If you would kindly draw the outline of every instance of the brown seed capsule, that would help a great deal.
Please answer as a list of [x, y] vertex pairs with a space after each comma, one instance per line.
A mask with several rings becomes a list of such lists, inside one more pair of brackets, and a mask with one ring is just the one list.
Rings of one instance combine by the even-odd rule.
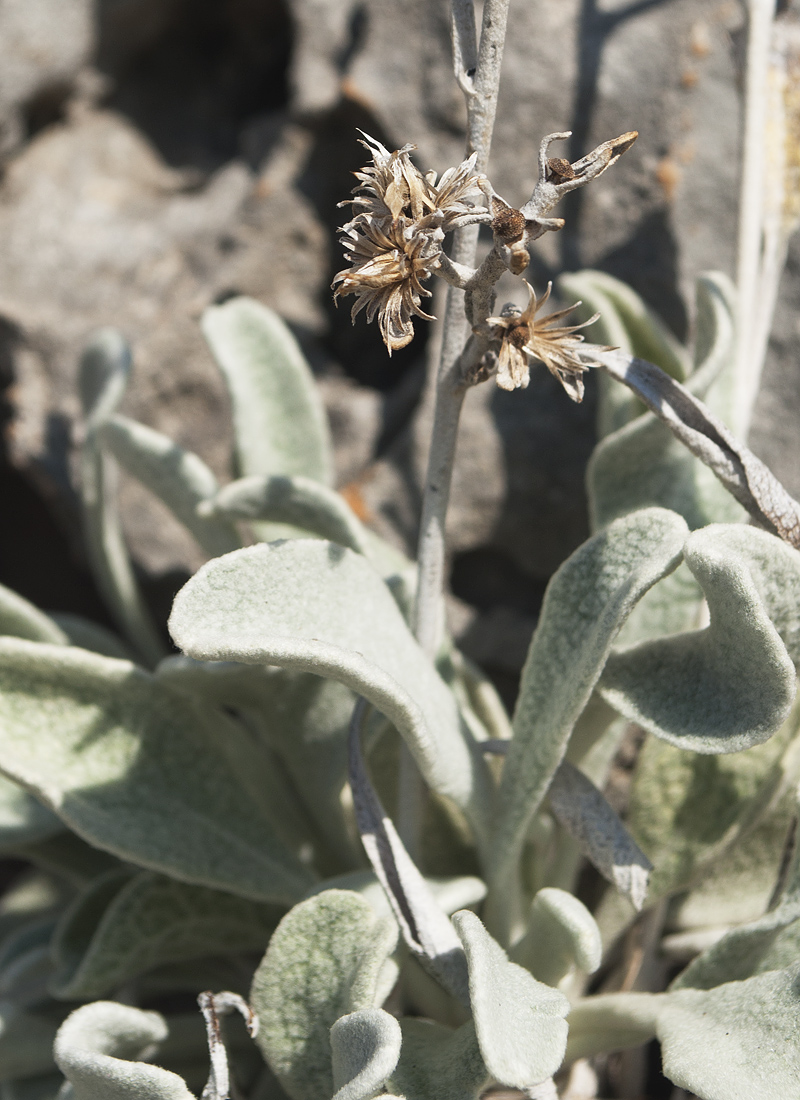
[[576, 178], [576, 174], [572, 166], [569, 161], [563, 158], [551, 158], [547, 160], [548, 172], [547, 178], [549, 182], [559, 183], [565, 180], [571, 180]]
[[509, 245], [522, 239], [525, 230], [526, 220], [523, 214], [495, 197], [492, 200], [492, 212], [494, 216], [491, 225], [493, 233], [505, 244]]

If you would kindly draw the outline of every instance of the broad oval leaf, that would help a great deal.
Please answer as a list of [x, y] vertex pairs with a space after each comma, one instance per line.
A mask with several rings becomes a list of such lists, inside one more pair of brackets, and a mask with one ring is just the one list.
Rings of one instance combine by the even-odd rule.
[[69, 647], [53, 647], [11, 639], [0, 639], [0, 770], [29, 789], [90, 844], [151, 869], [163, 870], [183, 880], [216, 887], [259, 900], [290, 904], [304, 894], [314, 879], [279, 834], [280, 820], [289, 808], [264, 806], [265, 777], [242, 726], [167, 687], [133, 665]]
[[514, 947], [510, 953], [511, 960], [524, 966], [540, 981], [555, 987], [573, 966], [591, 975], [601, 964], [602, 943], [599, 929], [592, 915], [579, 899], [564, 890], [550, 887], [539, 890], [533, 900], [525, 935]]
[[390, 720], [407, 741], [426, 779], [434, 789], [448, 796], [467, 813], [479, 837], [486, 837], [489, 827], [490, 781], [488, 771], [451, 693], [416, 642], [382, 579], [362, 556], [334, 544], [316, 540], [296, 540], [247, 548], [208, 563], [177, 594], [169, 626], [177, 645], [195, 659], [277, 665], [339, 680], [367, 699]]
[[738, 982], [731, 982], [709, 990], [686, 989], [665, 995], [663, 1005], [658, 1014], [656, 1028], [662, 1051], [663, 1072], [673, 1083], [706, 1100], [731, 1100], [737, 1096], [751, 1100], [798, 1100], [800, 1096], [800, 1045], [798, 1041], [798, 1016], [800, 1012], [800, 963], [785, 970], [773, 971]]
[[219, 488], [214, 474], [197, 455], [181, 447], [164, 434], [128, 418], [114, 415], [98, 427], [99, 442], [112, 453], [120, 465], [162, 501], [195, 537], [200, 545], [212, 557], [239, 548], [241, 541], [234, 527], [223, 519], [199, 514], [198, 505], [214, 496]]
[[164, 964], [236, 952], [263, 951], [282, 914], [280, 909], [203, 887], [190, 885], [148, 871], [132, 876], [129, 870], [96, 879], [71, 905], [57, 926], [52, 949], [56, 969], [50, 984], [52, 995], [62, 999], [88, 999], [110, 993], [141, 973]]
[[397, 930], [392, 920], [378, 920], [366, 900], [348, 891], [328, 890], [295, 906], [282, 920], [253, 979], [250, 1002], [260, 1021], [257, 1043], [283, 1088], [295, 1100], [329, 1100], [334, 1091], [330, 1030], [339, 1018], [357, 1010], [378, 1007], [376, 1000], [387, 995], [381, 979], [383, 969], [396, 944]]
[[[740, 550], [737, 528], [714, 525], [691, 534], [684, 549], [684, 559], [702, 587], [709, 607], [710, 625], [703, 630], [649, 641], [608, 658], [599, 687], [606, 700], [628, 719], [673, 744], [703, 753], [734, 753], [767, 740], [787, 718], [796, 690], [795, 667], [766, 608], [747, 555]], [[800, 595], [800, 573], [796, 569], [790, 574]], [[797, 606], [791, 591], [786, 596], [795, 615]], [[777, 573], [782, 579], [787, 573], [781, 569]]]
[[402, 1040], [401, 1028], [396, 1018], [379, 1008], [367, 1008], [340, 1017], [330, 1029], [332, 1056], [333, 1080], [335, 1091], [333, 1100], [370, 1100], [383, 1090], [399, 1059]]
[[304, 475], [326, 484], [331, 484], [333, 467], [326, 415], [312, 374], [294, 337], [279, 316], [251, 298], [239, 297], [205, 311], [202, 322], [203, 331], [225, 379], [231, 398], [239, 473], [243, 475]]
[[283, 475], [270, 476], [262, 475], [238, 479], [225, 487], [203, 508], [203, 514], [233, 520], [267, 521], [290, 524], [369, 556], [371, 544], [361, 523], [340, 495], [317, 480], [299, 475], [291, 477]]
[[488, 1070], [500, 1084], [523, 1089], [540, 1084], [552, 1076], [560, 1066], [565, 1052], [568, 1028], [565, 1018], [569, 1010], [569, 1002], [563, 994], [538, 981], [526, 970], [510, 961], [503, 950], [485, 929], [477, 916], [467, 910], [454, 915], [453, 922], [464, 947], [468, 965], [471, 1007], [481, 1054]]
[[75, 1100], [195, 1100], [182, 1078], [172, 1072], [139, 1060], [148, 1057], [167, 1036], [168, 1030], [165, 1021], [159, 1014], [116, 1003], [99, 1001], [82, 1007], [74, 1011], [60, 1027], [53, 1047], [56, 1063], [72, 1086]]
[[619, 520], [584, 544], [564, 563], [550, 581], [523, 672], [514, 721], [514, 736], [505, 764], [497, 805], [503, 808], [494, 836], [494, 872], [500, 878], [513, 865], [529, 821], [536, 811], [565, 752], [567, 741], [597, 682], [617, 634], [632, 608], [649, 588], [678, 565], [688, 529], [682, 517], [662, 509], [648, 509]]

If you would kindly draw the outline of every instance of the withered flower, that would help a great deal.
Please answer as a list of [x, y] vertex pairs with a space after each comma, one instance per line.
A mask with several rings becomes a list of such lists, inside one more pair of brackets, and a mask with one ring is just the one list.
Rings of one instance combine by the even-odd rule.
[[540, 360], [560, 382], [572, 400], [581, 403], [584, 393], [583, 374], [589, 366], [579, 358], [578, 349], [585, 338], [577, 332], [599, 319], [599, 312], [581, 324], [558, 327], [557, 322], [572, 312], [577, 306], [572, 306], [536, 320], [536, 315], [549, 299], [553, 283], [548, 284], [546, 293], [538, 300], [531, 285], [526, 282], [529, 294], [529, 303], [522, 312], [516, 307], [507, 307], [500, 316], [488, 318], [486, 323], [498, 330], [495, 334], [502, 338], [496, 382], [499, 387], [506, 390], [528, 387], [529, 381], [529, 359]]
[[414, 336], [412, 315], [431, 320], [435, 319], [421, 309], [421, 299], [432, 295], [422, 284], [439, 266], [445, 233], [482, 214], [475, 200], [480, 199], [483, 177], [474, 173], [475, 155], [444, 173], [437, 183], [435, 173], [422, 175], [408, 156], [414, 145], [390, 153], [382, 144], [365, 134], [362, 143], [371, 153], [373, 163], [355, 174], [359, 183], [350, 202], [358, 212], [343, 228], [341, 241], [349, 267], [336, 274], [333, 284], [336, 298], [349, 294], [357, 295], [351, 313], [353, 319], [364, 308], [369, 322], [377, 315], [381, 332], [389, 353], [408, 344]]

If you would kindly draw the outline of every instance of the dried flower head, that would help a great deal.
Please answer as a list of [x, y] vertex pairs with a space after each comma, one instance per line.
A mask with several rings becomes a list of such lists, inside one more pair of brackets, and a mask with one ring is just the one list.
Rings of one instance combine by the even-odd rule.
[[435, 172], [423, 176], [408, 156], [414, 145], [390, 153], [382, 144], [365, 134], [362, 143], [370, 151], [373, 163], [355, 174], [359, 182], [350, 201], [357, 213], [343, 228], [341, 241], [349, 267], [336, 274], [333, 284], [336, 298], [349, 294], [356, 295], [352, 318], [365, 308], [368, 322], [378, 315], [379, 326], [389, 353], [408, 344], [413, 337], [412, 315], [434, 319], [421, 309], [421, 299], [432, 295], [422, 284], [439, 266], [445, 234], [463, 223], [491, 216], [476, 205], [482, 195], [483, 177], [474, 173], [475, 155], [444, 173], [437, 183]]
[[599, 313], [579, 325], [559, 326], [555, 324], [574, 310], [575, 305], [536, 320], [536, 314], [549, 299], [552, 286], [550, 282], [542, 298], [538, 300], [532, 287], [526, 282], [529, 294], [529, 301], [525, 311], [513, 306], [506, 307], [500, 316], [488, 318], [486, 323], [495, 329], [495, 336], [502, 338], [496, 380], [499, 387], [506, 390], [528, 387], [529, 379], [529, 359], [540, 360], [560, 382], [572, 400], [579, 402], [583, 400], [584, 390], [582, 375], [590, 366], [578, 356], [578, 349], [585, 338], [577, 332], [599, 319]]

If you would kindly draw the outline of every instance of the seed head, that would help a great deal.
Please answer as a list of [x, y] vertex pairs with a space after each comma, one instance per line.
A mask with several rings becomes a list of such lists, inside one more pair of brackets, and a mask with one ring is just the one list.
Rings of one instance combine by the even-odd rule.
[[438, 268], [445, 233], [475, 218], [484, 178], [474, 173], [475, 155], [444, 173], [437, 183], [435, 172], [423, 176], [410, 159], [411, 144], [391, 153], [380, 143], [365, 134], [362, 143], [371, 153], [372, 164], [355, 173], [359, 183], [351, 200], [356, 216], [342, 228], [341, 242], [350, 266], [337, 274], [333, 283], [336, 298], [349, 294], [357, 296], [351, 312], [353, 319], [364, 308], [369, 322], [377, 315], [380, 329], [389, 353], [408, 344], [414, 338], [412, 315], [434, 320], [421, 307], [421, 299], [432, 295], [422, 284]]
[[560, 382], [573, 401], [581, 402], [584, 394], [582, 375], [590, 366], [579, 357], [578, 349], [585, 338], [577, 332], [599, 319], [598, 313], [582, 324], [567, 326], [554, 325], [574, 310], [574, 306], [555, 312], [537, 321], [535, 315], [549, 299], [552, 283], [548, 284], [547, 290], [541, 299], [537, 299], [534, 289], [526, 282], [529, 293], [529, 303], [523, 311], [514, 306], [506, 307], [500, 316], [488, 318], [486, 323], [494, 329], [494, 335], [502, 340], [496, 378], [497, 386], [506, 390], [528, 387], [529, 381], [529, 359], [540, 360]]

